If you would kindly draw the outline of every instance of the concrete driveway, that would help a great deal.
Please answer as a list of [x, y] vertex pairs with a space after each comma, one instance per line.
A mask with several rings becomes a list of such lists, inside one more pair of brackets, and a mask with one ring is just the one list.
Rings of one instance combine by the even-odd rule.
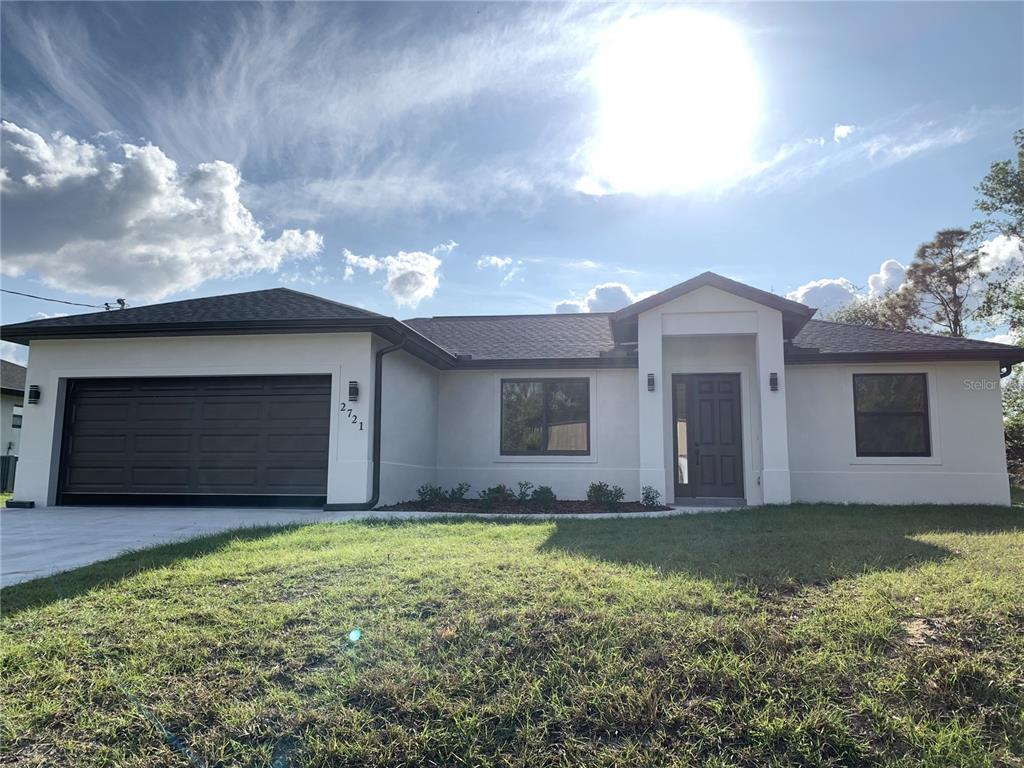
[[[230, 508], [62, 507], [32, 509], [0, 509], [0, 587], [61, 572], [111, 558], [125, 552], [239, 528], [295, 523], [340, 522], [371, 518], [384, 519], [422, 519], [442, 516], [495, 518], [488, 514], [403, 511], [333, 512], [308, 509], [279, 510]], [[530, 520], [575, 518], [602, 519], [625, 517], [663, 517], [725, 510], [729, 508], [675, 507], [671, 510], [650, 512], [579, 514], [504, 514], [503, 519], [523, 519]]]
[[330, 513], [307, 509], [292, 510], [167, 508], [57, 507], [37, 509], [3, 509], [0, 513], [0, 585], [5, 586], [115, 557], [123, 552], [244, 527], [355, 519], [368, 513]]

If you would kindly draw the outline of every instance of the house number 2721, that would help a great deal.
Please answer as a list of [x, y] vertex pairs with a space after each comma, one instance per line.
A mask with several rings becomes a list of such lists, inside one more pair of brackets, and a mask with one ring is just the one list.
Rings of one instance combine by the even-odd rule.
[[354, 410], [342, 401], [340, 408], [343, 417], [347, 417], [348, 421], [353, 425], [358, 424], [359, 431], [364, 431], [364, 426], [363, 421], [359, 419]]

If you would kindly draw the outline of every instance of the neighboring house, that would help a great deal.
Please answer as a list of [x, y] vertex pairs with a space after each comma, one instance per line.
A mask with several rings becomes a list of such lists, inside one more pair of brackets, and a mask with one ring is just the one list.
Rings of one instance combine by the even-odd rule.
[[39, 387], [39, 404], [25, 406], [17, 502], [53, 503], [313, 504], [341, 510], [413, 498], [419, 485], [471, 483], [475, 490], [522, 481], [551, 486], [561, 498], [582, 498], [593, 480], [620, 484], [632, 499], [648, 484], [672, 500], [742, 499], [751, 504], [809, 501], [900, 503], [1009, 503], [1000, 400], [1000, 375], [1024, 358], [1024, 349], [981, 341], [878, 330], [813, 320], [814, 309], [708, 272], [614, 313], [420, 318], [405, 322], [285, 288], [20, 323], [3, 328], [2, 339], [32, 345], [27, 383]]
[[26, 368], [10, 361], [0, 359], [0, 455], [18, 456], [26, 376]]

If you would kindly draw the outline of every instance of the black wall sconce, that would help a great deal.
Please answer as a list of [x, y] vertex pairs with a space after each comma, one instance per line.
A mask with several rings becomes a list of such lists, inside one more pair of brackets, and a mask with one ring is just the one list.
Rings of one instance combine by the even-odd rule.
[[771, 392], [778, 391], [779, 385], [778, 374], [775, 372], [771, 372], [769, 375], [769, 384]]
[[28, 404], [36, 405], [40, 402], [41, 392], [39, 385], [30, 385], [28, 395]]
[[350, 402], [354, 402], [358, 401], [359, 393], [359, 386], [357, 381], [349, 381], [348, 388], [348, 399]]
[[655, 373], [647, 373], [647, 389], [651, 392], [655, 391]]

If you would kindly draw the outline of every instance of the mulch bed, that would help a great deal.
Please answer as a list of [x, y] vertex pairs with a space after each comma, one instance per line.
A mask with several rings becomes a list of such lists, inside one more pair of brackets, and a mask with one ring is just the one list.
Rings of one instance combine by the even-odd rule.
[[629, 513], [671, 510], [669, 506], [661, 505], [646, 508], [639, 502], [623, 502], [613, 510], [609, 510], [607, 506], [594, 504], [587, 501], [558, 501], [544, 508], [529, 504], [521, 505], [515, 502], [507, 503], [496, 503], [486, 507], [478, 500], [462, 500], [429, 506], [417, 501], [408, 501], [392, 505], [377, 507], [380, 511], [421, 511], [482, 513], [499, 515], [504, 514], [588, 514], [613, 512], [620, 513]]

